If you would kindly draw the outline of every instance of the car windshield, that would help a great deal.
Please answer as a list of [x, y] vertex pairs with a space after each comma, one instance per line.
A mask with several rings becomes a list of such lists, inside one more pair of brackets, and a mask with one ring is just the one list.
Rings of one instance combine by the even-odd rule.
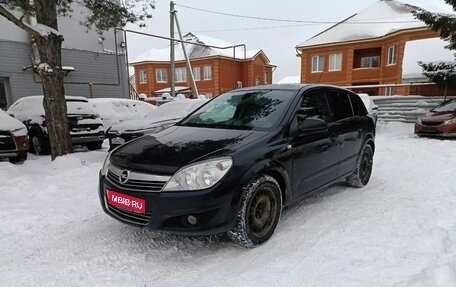
[[452, 100], [445, 102], [440, 105], [432, 110], [430, 111], [437, 112], [456, 112], [456, 100]]
[[245, 91], [231, 92], [221, 95], [213, 100], [179, 124], [183, 126], [202, 127], [209, 127], [227, 129], [267, 130], [277, 125], [297, 91], [283, 90], [256, 90], [254, 91]]

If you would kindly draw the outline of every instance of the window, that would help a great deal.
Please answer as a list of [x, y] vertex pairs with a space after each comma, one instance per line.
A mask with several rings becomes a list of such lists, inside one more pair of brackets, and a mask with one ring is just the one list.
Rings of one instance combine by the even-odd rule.
[[341, 71], [342, 69], [342, 53], [337, 53], [335, 54], [330, 54], [329, 59], [329, 71]]
[[205, 97], [208, 99], [212, 99], [212, 93], [205, 93]]
[[175, 68], [175, 81], [178, 82], [186, 82], [186, 69], [185, 67]]
[[396, 50], [397, 50], [395, 45], [388, 47], [388, 65], [395, 65], [396, 63], [397, 58], [397, 54]]
[[256, 77], [255, 80], [255, 84], [256, 86], [260, 85], [260, 77]]
[[359, 115], [363, 116], [368, 114], [366, 106], [358, 95], [350, 93], [349, 95], [350, 101], [352, 105], [354, 112], [355, 115]]
[[312, 72], [323, 72], [324, 68], [324, 56], [313, 56], [312, 59]]
[[156, 82], [159, 83], [166, 83], [167, 81], [167, 70], [165, 69], [156, 69]]
[[269, 83], [268, 78], [269, 80], [269, 74], [266, 70], [264, 73], [264, 83], [267, 84]]
[[298, 110], [297, 115], [298, 125], [302, 124], [306, 118], [320, 119], [326, 122], [330, 122], [330, 115], [329, 108], [327, 102], [326, 96], [323, 90], [314, 90], [304, 95], [302, 102]]
[[210, 80], [212, 79], [212, 75], [211, 66], [204, 66], [203, 70], [204, 78], [202, 79], [206, 80]]
[[193, 71], [194, 80], [196, 81], [200, 81], [201, 80], [200, 73], [200, 67], [193, 67], [192, 71]]
[[242, 85], [242, 81], [237, 81], [236, 84], [236, 88], [242, 88], [243, 84]]
[[391, 87], [386, 87], [385, 90], [385, 96], [392, 96], [394, 93], [394, 87], [393, 87], [389, 86]]
[[330, 91], [329, 94], [328, 98], [331, 108], [334, 122], [335, 121], [336, 121], [352, 117], [353, 113], [351, 103], [347, 94], [343, 92], [335, 91]]
[[145, 70], [140, 70], [139, 75], [140, 79], [140, 83], [147, 83], [147, 71]]
[[380, 56], [371, 56], [369, 57], [361, 57], [361, 68], [368, 68], [379, 67], [380, 60]]

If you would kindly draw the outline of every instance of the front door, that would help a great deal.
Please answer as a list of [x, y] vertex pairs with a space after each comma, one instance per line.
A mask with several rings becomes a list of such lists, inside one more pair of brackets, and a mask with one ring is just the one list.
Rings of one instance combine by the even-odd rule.
[[293, 158], [293, 196], [296, 197], [312, 191], [328, 183], [337, 178], [337, 166], [339, 155], [337, 136], [330, 121], [331, 118], [327, 98], [324, 89], [320, 88], [308, 92], [304, 94], [300, 105], [296, 115], [298, 121], [298, 125], [308, 118], [320, 119], [328, 123], [327, 129], [320, 129], [313, 132], [298, 133], [292, 137], [292, 143], [291, 143]]

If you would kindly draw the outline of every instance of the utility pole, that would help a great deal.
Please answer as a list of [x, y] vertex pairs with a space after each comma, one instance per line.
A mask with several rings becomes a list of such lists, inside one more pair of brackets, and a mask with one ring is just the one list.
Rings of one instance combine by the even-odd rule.
[[171, 73], [170, 78], [171, 82], [170, 93], [172, 97], [175, 97], [175, 54], [174, 35], [174, 26], [175, 20], [174, 22], [175, 16], [175, 4], [172, 0], [170, 3], [170, 53], [171, 69]]

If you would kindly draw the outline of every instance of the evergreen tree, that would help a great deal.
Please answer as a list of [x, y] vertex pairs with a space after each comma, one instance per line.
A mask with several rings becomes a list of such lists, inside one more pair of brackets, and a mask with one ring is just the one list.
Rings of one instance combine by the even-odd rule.
[[[434, 13], [422, 9], [413, 12], [415, 17], [428, 25], [433, 30], [439, 33], [440, 38], [450, 43], [445, 47], [450, 50], [456, 50], [456, 15], [452, 14]], [[429, 63], [417, 62], [423, 68], [423, 74], [438, 85], [437, 86], [455, 88], [456, 86], [456, 62], [433, 62]], [[456, 11], [456, 0], [445, 0], [446, 3], [452, 6], [454, 11]]]
[[[89, 12], [82, 21], [81, 24], [100, 33], [114, 27], [122, 27], [129, 23], [137, 23], [142, 27], [146, 19], [151, 17], [149, 11], [154, 8], [154, 2], [145, 0], [82, 0], [78, 1], [72, 0], [8, 0], [0, 2], [0, 15], [31, 35], [32, 41], [36, 44], [39, 54], [41, 63], [37, 66], [37, 72], [41, 78], [44, 97], [43, 101], [46, 117], [46, 121], [51, 147], [51, 153], [52, 159], [72, 152], [72, 146], [70, 134], [68, 128], [67, 111], [65, 99], [64, 80], [64, 72], [61, 61], [61, 49], [64, 37], [58, 30], [58, 16], [71, 17], [73, 3], [86, 7]], [[23, 20], [34, 16], [38, 25], [31, 25]], [[17, 13], [22, 15], [16, 18]]]

